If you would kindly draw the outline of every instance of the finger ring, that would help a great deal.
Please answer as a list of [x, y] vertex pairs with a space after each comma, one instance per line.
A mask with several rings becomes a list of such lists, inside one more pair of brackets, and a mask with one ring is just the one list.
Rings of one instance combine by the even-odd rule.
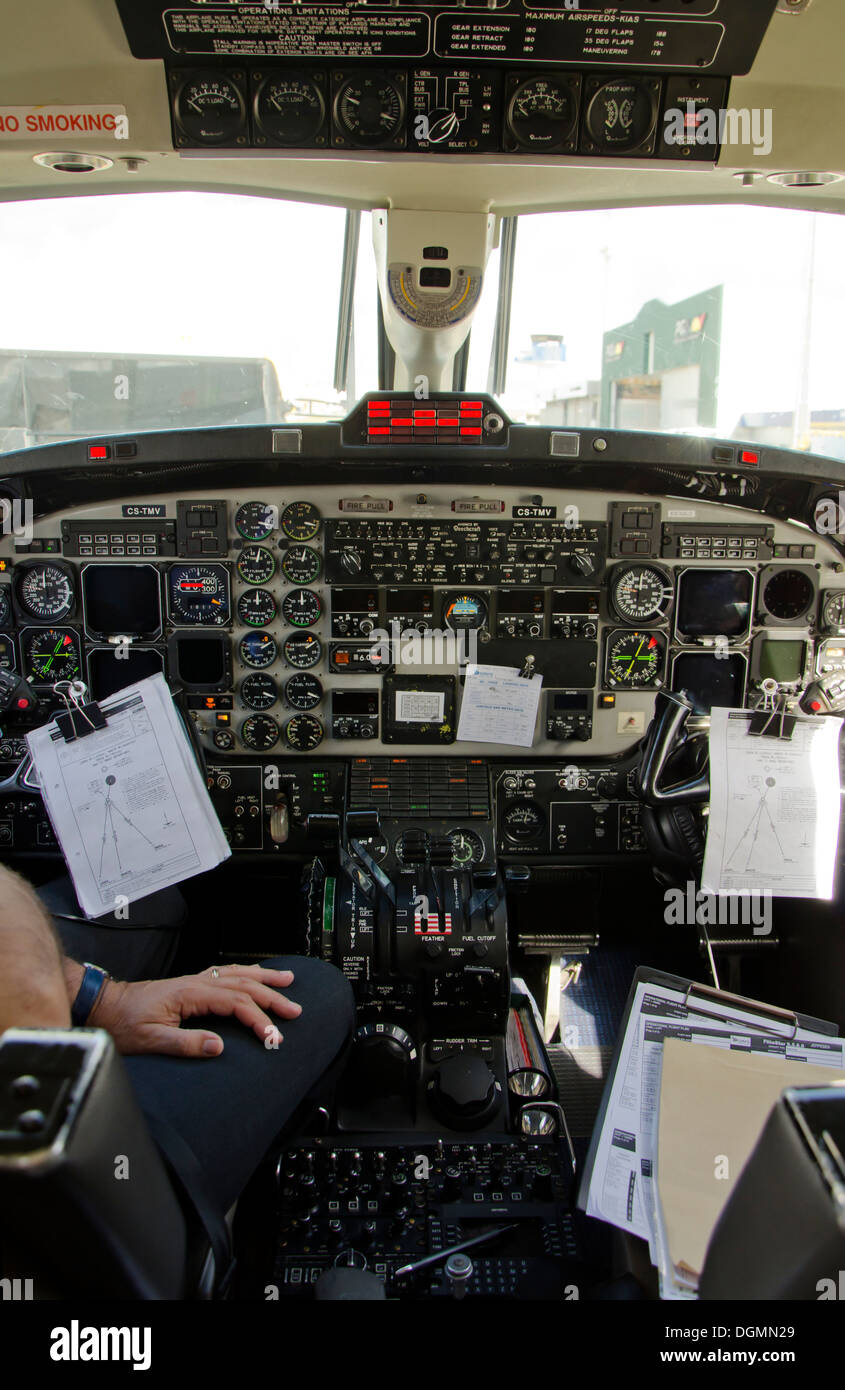
[[211, 971], [211, 975], [213, 979], [219, 979], [220, 972], [217, 967], [212, 967]]

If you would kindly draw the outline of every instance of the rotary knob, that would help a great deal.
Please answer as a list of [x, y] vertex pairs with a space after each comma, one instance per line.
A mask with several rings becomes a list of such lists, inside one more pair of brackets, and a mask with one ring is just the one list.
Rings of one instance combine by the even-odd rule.
[[428, 1097], [435, 1115], [452, 1129], [461, 1130], [475, 1129], [487, 1123], [497, 1111], [501, 1098], [501, 1091], [488, 1064], [479, 1052], [468, 1050], [457, 1053], [443, 1062], [428, 1087]]
[[400, 1025], [370, 1023], [362, 1026], [356, 1031], [353, 1051], [343, 1083], [356, 1098], [384, 1097], [403, 1094], [411, 1084], [417, 1054], [413, 1039]]
[[342, 568], [348, 573], [353, 574], [360, 574], [362, 567], [362, 558], [359, 552], [352, 547], [344, 547], [341, 553], [340, 559]]
[[586, 577], [591, 576], [595, 571], [596, 566], [593, 556], [586, 552], [581, 552], [575, 551], [569, 558], [569, 564], [571, 569], [576, 573]]

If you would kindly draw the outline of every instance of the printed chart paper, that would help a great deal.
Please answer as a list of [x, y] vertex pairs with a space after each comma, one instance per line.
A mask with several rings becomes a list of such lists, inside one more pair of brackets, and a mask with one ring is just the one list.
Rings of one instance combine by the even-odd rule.
[[790, 739], [748, 735], [749, 712], [713, 707], [710, 731], [710, 812], [701, 886], [706, 892], [768, 892], [775, 896], [829, 900], [833, 897], [840, 815], [839, 739], [842, 720], [831, 718], [797, 719]]
[[158, 673], [99, 703], [108, 721], [105, 728], [67, 743], [54, 721], [26, 736], [51, 824], [61, 846], [84, 913], [93, 918], [216, 866], [231, 853], [163, 676]]
[[530, 678], [522, 678], [517, 668], [468, 664], [457, 733], [458, 740], [486, 743], [500, 743], [529, 748], [533, 743], [543, 676], [538, 673]]

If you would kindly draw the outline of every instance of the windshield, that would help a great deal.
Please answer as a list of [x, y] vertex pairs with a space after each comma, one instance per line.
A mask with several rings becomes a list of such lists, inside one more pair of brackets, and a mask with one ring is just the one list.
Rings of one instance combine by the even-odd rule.
[[[5, 272], [0, 340], [0, 452], [66, 438], [147, 429], [290, 421], [312, 423], [343, 416], [361, 394], [378, 388], [376, 286], [369, 215], [361, 216], [349, 370], [344, 391], [333, 386], [345, 216], [342, 209], [241, 195], [170, 192], [25, 201], [0, 207], [0, 255]], [[506, 384], [498, 399], [514, 420], [553, 426], [622, 428], [710, 434], [845, 457], [845, 381], [840, 366], [839, 337], [845, 316], [845, 223], [831, 215], [731, 205], [536, 214], [518, 219]], [[488, 391], [500, 254], [494, 251], [470, 339], [467, 387]]]
[[[687, 432], [802, 449], [845, 459], [845, 386], [840, 347], [845, 310], [845, 219], [791, 210], [729, 206], [699, 206], [540, 214], [518, 219], [506, 388], [498, 397], [512, 418], [540, 424]], [[474, 390], [486, 387], [494, 306], [486, 300], [473, 330], [468, 381]]]

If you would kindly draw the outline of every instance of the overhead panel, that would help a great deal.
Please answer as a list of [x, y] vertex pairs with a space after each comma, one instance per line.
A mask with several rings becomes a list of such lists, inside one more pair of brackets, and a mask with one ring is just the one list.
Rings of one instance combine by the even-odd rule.
[[116, 0], [134, 56], [141, 58], [190, 58], [227, 57], [272, 59], [423, 60], [562, 63], [583, 66], [634, 66], [739, 75], [749, 72], [775, 7], [775, 0], [651, 0], [610, 10], [601, 0], [581, 0], [576, 7], [563, 0], [545, 0], [527, 7], [518, 0], [475, 8], [460, 4], [328, 5], [301, 0], [298, 4], [169, 5], [160, 0]]
[[652, 0], [615, 10], [593, 1], [546, 0], [530, 7], [518, 0], [475, 7], [445, 3], [392, 5], [295, 3], [166, 5], [162, 0], [116, 0], [132, 51], [137, 58], [164, 60], [167, 71], [174, 145], [180, 151], [378, 150], [390, 153], [469, 155], [490, 153], [637, 159], [677, 159], [715, 163], [719, 155], [720, 113], [727, 103], [729, 78], [749, 71], [772, 16], [776, 0]]

